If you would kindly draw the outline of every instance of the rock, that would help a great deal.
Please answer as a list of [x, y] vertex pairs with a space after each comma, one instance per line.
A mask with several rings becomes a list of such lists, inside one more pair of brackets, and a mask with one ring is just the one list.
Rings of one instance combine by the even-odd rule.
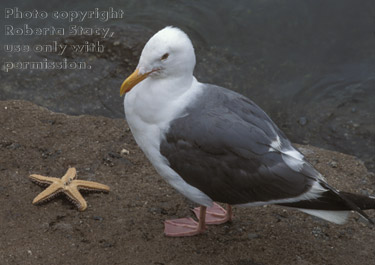
[[257, 234], [255, 233], [249, 233], [247, 236], [248, 239], [256, 239], [261, 237]]
[[130, 151], [124, 148], [123, 148], [120, 153], [122, 155], [129, 155], [130, 153]]
[[8, 149], [14, 150], [19, 148], [22, 146], [20, 144], [16, 143], [12, 143], [9, 147], [8, 145]]
[[93, 216], [93, 219], [97, 221], [103, 221], [103, 217], [99, 216]]
[[331, 161], [330, 163], [329, 161], [329, 166], [333, 168], [337, 168], [338, 164], [336, 161]]

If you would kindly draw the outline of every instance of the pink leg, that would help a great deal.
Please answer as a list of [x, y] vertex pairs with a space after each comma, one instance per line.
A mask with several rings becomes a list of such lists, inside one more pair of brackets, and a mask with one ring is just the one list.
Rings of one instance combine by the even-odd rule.
[[[205, 220], [207, 225], [208, 224], [220, 224], [228, 222], [232, 220], [232, 209], [231, 205], [227, 204], [227, 210], [223, 209], [221, 206], [214, 202], [212, 207], [207, 208]], [[197, 217], [199, 220], [201, 215], [200, 209], [199, 207], [193, 209], [193, 211]]]
[[164, 232], [166, 236], [176, 237], [189, 236], [197, 235], [202, 233], [205, 231], [205, 227], [206, 207], [204, 206], [200, 206], [200, 211], [199, 222], [194, 221], [192, 218], [184, 218], [172, 220], [167, 220], [164, 222], [165, 228]]

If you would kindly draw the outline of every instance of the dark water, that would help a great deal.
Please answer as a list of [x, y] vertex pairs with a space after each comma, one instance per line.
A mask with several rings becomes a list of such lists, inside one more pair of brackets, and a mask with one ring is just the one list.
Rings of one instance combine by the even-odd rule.
[[[39, 9], [49, 12], [56, 10], [91, 10], [95, 7], [106, 9], [110, 7], [125, 10], [124, 19], [102, 23], [95, 20], [76, 24], [84, 26], [112, 27], [116, 35], [112, 38], [104, 41], [106, 49], [104, 53], [86, 54], [82, 55], [68, 52], [62, 56], [55, 54], [22, 54], [6, 53], [1, 49], [2, 62], [49, 59], [59, 61], [63, 58], [88, 60], [92, 65], [92, 70], [65, 70], [61, 71], [45, 70], [16, 70], [6, 73], [1, 70], [0, 99], [27, 99], [56, 111], [72, 114], [87, 114], [123, 117], [122, 99], [118, 96], [120, 83], [135, 67], [143, 45], [152, 34], [167, 25], [173, 25], [182, 28], [192, 39], [197, 55], [196, 77], [203, 82], [214, 83], [235, 90], [248, 96], [264, 108], [294, 142], [310, 144], [355, 155], [363, 159], [370, 170], [375, 171], [375, 1], [338, 0], [282, 1], [259, 0], [255, 1], [139, 1], [48, 1], [37, 0], [25, 2], [1, 1], [2, 12], [4, 7], [18, 7], [23, 10]], [[49, 43], [54, 40], [66, 43], [81, 43], [86, 40], [97, 41], [96, 37], [28, 37], [5, 36], [2, 28], [1, 45], [12, 43]], [[27, 23], [31, 26], [45, 27], [50, 25], [68, 27], [67, 21], [4, 19], [4, 13], [1, 17], [2, 25], [9, 23], [15, 26]]]

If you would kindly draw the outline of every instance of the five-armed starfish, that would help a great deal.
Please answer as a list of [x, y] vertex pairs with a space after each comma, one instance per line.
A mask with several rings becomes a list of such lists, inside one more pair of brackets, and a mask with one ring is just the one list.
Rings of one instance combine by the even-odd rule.
[[107, 192], [111, 189], [106, 185], [95, 182], [80, 180], [76, 179], [76, 168], [69, 168], [66, 173], [61, 179], [52, 177], [48, 177], [40, 175], [33, 174], [29, 176], [32, 181], [40, 185], [44, 185], [48, 184], [50, 186], [42, 192], [33, 200], [33, 204], [37, 204], [48, 200], [61, 193], [65, 193], [72, 202], [77, 206], [80, 211], [84, 211], [87, 207], [87, 203], [78, 190], [97, 191]]

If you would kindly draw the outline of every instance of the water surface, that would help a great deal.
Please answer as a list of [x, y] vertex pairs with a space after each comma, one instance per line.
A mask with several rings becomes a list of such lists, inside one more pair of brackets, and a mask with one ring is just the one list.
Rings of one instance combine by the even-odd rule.
[[[77, 70], [51, 71], [32, 70], [1, 72], [0, 99], [27, 99], [54, 110], [72, 114], [83, 114], [103, 115], [116, 118], [123, 117], [122, 99], [117, 95], [122, 81], [134, 68], [143, 45], [152, 34], [167, 25], [173, 25], [182, 28], [192, 39], [197, 55], [196, 77], [201, 81], [217, 84], [245, 94], [266, 110], [276, 122], [294, 142], [310, 144], [355, 155], [364, 160], [369, 169], [374, 170], [375, 126], [375, 2], [350, 0], [270, 1], [265, 0], [251, 1], [144, 1], [140, 0], [82, 1], [33, 0], [29, 1], [1, 1], [1, 7], [18, 7], [25, 10], [42, 9], [48, 12], [56, 10], [89, 10], [95, 7], [103, 9], [120, 8], [126, 12], [123, 20], [113, 20], [103, 23], [93, 20], [78, 24], [84, 26], [111, 26], [116, 33], [114, 37], [105, 41], [106, 53], [80, 55], [69, 53], [62, 56], [55, 54], [12, 54], [1, 51], [2, 61], [33, 60], [44, 58], [59, 60], [63, 58], [90, 60], [93, 69], [78, 72]], [[56, 39], [69, 43], [78, 43], [96, 38], [62, 37], [17, 37], [1, 35], [1, 45], [12, 43], [49, 43]], [[27, 21], [28, 25], [43, 27], [50, 25], [66, 27], [67, 22], [48, 19]], [[6, 20], [2, 15], [1, 20], [3, 25], [10, 22], [15, 26], [25, 24], [24, 20]]]

